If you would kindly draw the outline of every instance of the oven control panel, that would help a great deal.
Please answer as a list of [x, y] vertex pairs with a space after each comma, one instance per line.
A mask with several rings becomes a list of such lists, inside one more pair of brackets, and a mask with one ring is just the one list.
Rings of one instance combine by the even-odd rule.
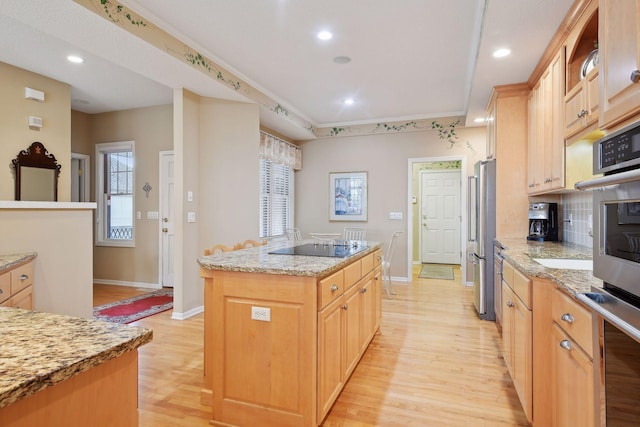
[[640, 121], [604, 137], [594, 144], [594, 174], [603, 173], [613, 173], [633, 167], [640, 167], [640, 135]]

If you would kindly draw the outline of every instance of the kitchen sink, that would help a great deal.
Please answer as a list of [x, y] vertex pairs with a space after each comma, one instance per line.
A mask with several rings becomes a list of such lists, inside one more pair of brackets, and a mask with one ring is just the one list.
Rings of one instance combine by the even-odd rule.
[[544, 266], [549, 268], [560, 269], [587, 270], [593, 270], [593, 260], [569, 259], [547, 258], [533, 258], [533, 260]]

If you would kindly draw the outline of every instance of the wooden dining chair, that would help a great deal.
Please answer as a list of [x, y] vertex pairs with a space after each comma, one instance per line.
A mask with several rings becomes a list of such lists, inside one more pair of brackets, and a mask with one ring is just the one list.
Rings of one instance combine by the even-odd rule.
[[286, 230], [287, 240], [289, 240], [298, 241], [302, 239], [300, 230], [297, 228], [291, 228]]
[[261, 241], [251, 240], [245, 240], [244, 242], [234, 245], [234, 250], [243, 249], [262, 246], [266, 244], [268, 242], [265, 240]]
[[219, 244], [204, 250], [204, 255], [207, 256], [219, 254], [225, 252], [229, 252], [234, 250], [234, 248]]

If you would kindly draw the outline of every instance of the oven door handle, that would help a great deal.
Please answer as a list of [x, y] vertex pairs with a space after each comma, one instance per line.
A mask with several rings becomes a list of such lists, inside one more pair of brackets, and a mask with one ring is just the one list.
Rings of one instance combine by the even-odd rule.
[[576, 190], [584, 190], [598, 188], [631, 182], [640, 181], [640, 168], [605, 176], [586, 181], [577, 182], [574, 186]]
[[578, 293], [576, 296], [577, 299], [590, 308], [597, 314], [622, 331], [640, 343], [640, 330], [631, 325], [611, 311], [601, 306], [600, 304], [604, 303], [607, 298], [611, 298], [611, 296], [594, 292], [587, 293]]

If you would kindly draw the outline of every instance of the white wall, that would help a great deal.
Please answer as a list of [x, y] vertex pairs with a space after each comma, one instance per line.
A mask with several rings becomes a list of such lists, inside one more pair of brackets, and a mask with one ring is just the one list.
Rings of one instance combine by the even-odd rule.
[[[56, 203], [0, 202], [0, 252], [6, 253], [25, 252], [38, 252], [34, 262], [34, 310], [91, 318], [93, 317], [93, 251], [92, 232], [94, 203]], [[43, 208], [32, 208], [35, 206], [47, 206]]]

